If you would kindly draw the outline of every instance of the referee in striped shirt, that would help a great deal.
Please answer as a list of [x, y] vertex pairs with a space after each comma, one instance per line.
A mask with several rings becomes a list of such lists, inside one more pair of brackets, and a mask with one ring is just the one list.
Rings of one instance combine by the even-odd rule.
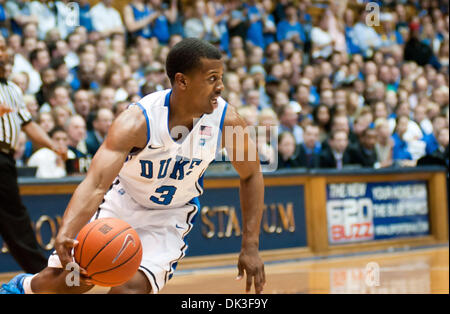
[[7, 80], [7, 68], [10, 64], [11, 59], [8, 54], [4, 38], [0, 36], [0, 235], [8, 247], [9, 251], [24, 271], [34, 273], [38, 272], [47, 266], [47, 261], [40, 248], [35, 236], [28, 213], [20, 198], [17, 180], [17, 173], [13, 156], [19, 133], [21, 129], [27, 134], [32, 141], [39, 145], [52, 149], [62, 155], [66, 152], [61, 152], [45, 132], [36, 123], [31, 120], [31, 115], [24, 104], [21, 92], [17, 85]]

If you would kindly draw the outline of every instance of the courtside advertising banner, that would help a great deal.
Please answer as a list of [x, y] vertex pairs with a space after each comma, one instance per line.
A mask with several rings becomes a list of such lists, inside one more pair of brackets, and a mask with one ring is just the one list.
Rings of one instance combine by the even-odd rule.
[[[243, 229], [239, 193], [239, 186], [230, 188], [210, 188], [199, 199], [201, 205], [192, 221], [193, 228], [184, 239], [188, 246], [187, 257], [232, 253], [239, 253], [241, 246]], [[289, 186], [265, 186], [265, 201], [261, 225], [260, 250], [284, 249], [288, 248], [307, 247], [304, 186], [300, 184]], [[47, 257], [53, 252], [56, 236], [59, 229], [64, 211], [71, 198], [71, 194], [60, 194], [54, 195], [49, 194], [45, 195], [22, 195], [23, 201], [30, 214], [37, 240]], [[0, 238], [0, 273], [20, 270], [19, 266], [9, 253], [1, 237]]]
[[396, 182], [340, 183], [327, 184], [327, 219], [329, 244], [335, 244], [349, 243], [427, 235], [430, 233], [427, 185], [426, 181], [400, 181]]

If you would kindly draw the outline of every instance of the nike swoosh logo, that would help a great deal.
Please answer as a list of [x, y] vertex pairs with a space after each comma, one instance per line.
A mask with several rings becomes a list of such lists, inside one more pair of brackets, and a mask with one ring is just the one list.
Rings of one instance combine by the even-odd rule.
[[181, 229], [185, 229], [182, 227], [178, 226], [178, 224], [176, 224], [176, 228]]
[[127, 234], [127, 235], [125, 238], [121, 248], [116, 256], [113, 260], [112, 263], [116, 263], [114, 262], [117, 261], [117, 260], [123, 253], [127, 247], [131, 244], [135, 247], [136, 246], [135, 241], [132, 235], [131, 234]]
[[151, 149], [159, 149], [163, 147], [164, 146], [160, 146], [154, 147], [151, 145], [149, 145], [148, 148]]

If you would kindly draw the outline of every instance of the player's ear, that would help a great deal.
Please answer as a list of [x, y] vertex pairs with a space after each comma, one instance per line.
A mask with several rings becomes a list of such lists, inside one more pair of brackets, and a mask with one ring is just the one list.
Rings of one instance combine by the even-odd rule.
[[184, 74], [179, 72], [175, 74], [175, 82], [180, 89], [185, 90], [187, 87], [187, 80]]

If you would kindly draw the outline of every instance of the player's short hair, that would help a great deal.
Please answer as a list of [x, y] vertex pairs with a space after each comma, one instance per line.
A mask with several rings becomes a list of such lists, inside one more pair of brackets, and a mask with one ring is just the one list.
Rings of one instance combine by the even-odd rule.
[[201, 57], [202, 58], [221, 60], [222, 56], [220, 50], [208, 42], [197, 38], [186, 38], [176, 44], [170, 51], [166, 60], [166, 73], [172, 83], [174, 82], [175, 74], [179, 72], [187, 74], [189, 72], [199, 66]]

